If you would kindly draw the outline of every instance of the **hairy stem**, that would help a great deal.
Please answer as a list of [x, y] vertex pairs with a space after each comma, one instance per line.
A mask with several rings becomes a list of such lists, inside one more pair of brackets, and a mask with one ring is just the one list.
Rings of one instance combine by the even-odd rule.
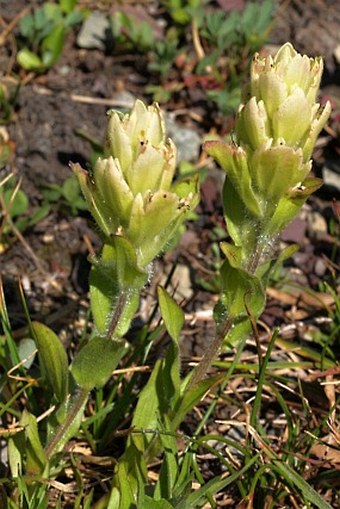
[[48, 460], [52, 457], [58, 447], [58, 446], [68, 432], [75, 419], [76, 419], [83, 407], [86, 403], [88, 396], [88, 391], [81, 388], [77, 388], [70, 397], [71, 401], [70, 408], [69, 408], [65, 419], [60, 426], [59, 426], [49, 442], [46, 446], [45, 449], [46, 456]]
[[112, 336], [113, 337], [124, 309], [128, 299], [127, 296], [126, 292], [122, 292], [116, 301], [114, 308], [108, 327], [106, 335], [107, 339], [112, 339]]
[[[58, 449], [58, 447], [68, 434], [71, 427], [75, 420], [83, 409], [87, 401], [89, 393], [88, 390], [78, 387], [72, 393], [68, 395], [70, 402], [65, 419], [60, 425], [45, 448], [46, 457], [49, 460]], [[111, 317], [106, 335], [108, 340], [111, 340], [119, 323], [120, 318], [127, 302], [127, 296], [125, 292], [122, 292], [116, 302], [112, 315]]]
[[233, 320], [227, 319], [221, 323], [220, 327], [217, 328], [215, 337], [205, 353], [199, 363], [195, 368], [192, 376], [188, 384], [187, 389], [189, 390], [196, 386], [205, 376], [210, 366], [217, 354], [220, 348], [225, 337], [230, 330], [233, 324]]
[[[198, 364], [194, 369], [192, 376], [189, 381], [187, 388], [189, 390], [196, 386], [205, 376], [209, 368], [217, 354], [225, 338], [230, 331], [234, 323], [235, 319], [226, 317], [226, 318], [217, 328], [215, 337], [209, 346], [207, 350]], [[254, 274], [260, 262], [264, 248], [263, 243], [257, 243], [254, 247], [253, 254], [250, 258], [246, 269], [250, 274]]]

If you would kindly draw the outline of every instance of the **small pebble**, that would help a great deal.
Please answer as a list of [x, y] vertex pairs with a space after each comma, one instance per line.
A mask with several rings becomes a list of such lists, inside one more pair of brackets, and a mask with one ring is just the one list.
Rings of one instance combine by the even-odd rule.
[[315, 266], [314, 270], [316, 275], [320, 277], [324, 276], [327, 270], [326, 264], [322, 258], [318, 258], [315, 264]]

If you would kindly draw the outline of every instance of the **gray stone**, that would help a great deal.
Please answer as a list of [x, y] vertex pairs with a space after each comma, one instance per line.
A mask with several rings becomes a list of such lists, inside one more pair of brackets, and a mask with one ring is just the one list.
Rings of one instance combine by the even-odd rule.
[[322, 168], [322, 177], [326, 186], [329, 186], [334, 188], [338, 191], [340, 191], [340, 174], [335, 169], [333, 170], [330, 166], [326, 165]]
[[333, 54], [336, 61], [339, 66], [340, 62], [340, 44], [338, 44], [334, 50]]
[[86, 19], [83, 24], [77, 38], [77, 44], [80, 48], [89, 49], [96, 49], [105, 50], [106, 46], [106, 42], [108, 33], [111, 29], [109, 20], [105, 14], [99, 11], [93, 11]]
[[317, 276], [322, 277], [324, 276], [327, 270], [327, 267], [323, 259], [319, 258], [318, 258], [315, 264], [315, 269], [314, 269]]
[[114, 94], [112, 99], [113, 99], [114, 104], [112, 107], [113, 109], [122, 110], [131, 109], [133, 106], [137, 98], [130, 92], [126, 90], [122, 90], [115, 93]]
[[308, 220], [308, 224], [310, 233], [314, 233], [319, 234], [319, 233], [326, 234], [328, 230], [327, 222], [325, 218], [318, 212], [313, 212], [309, 215]]
[[173, 141], [177, 147], [177, 158], [178, 162], [185, 161], [193, 162], [197, 161], [200, 153], [201, 139], [197, 132], [190, 128], [182, 127], [169, 113], [165, 118], [167, 134]]

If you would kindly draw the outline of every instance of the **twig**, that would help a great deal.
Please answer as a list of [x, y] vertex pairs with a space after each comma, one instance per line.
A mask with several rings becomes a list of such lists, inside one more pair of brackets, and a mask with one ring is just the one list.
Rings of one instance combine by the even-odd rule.
[[29, 12], [31, 8], [29, 7], [25, 7], [18, 15], [14, 17], [10, 23], [6, 24], [1, 15], [0, 19], [2, 23], [2, 24], [6, 25], [3, 31], [0, 35], [0, 47], [4, 44], [7, 37], [13, 30], [23, 16], [24, 16]]

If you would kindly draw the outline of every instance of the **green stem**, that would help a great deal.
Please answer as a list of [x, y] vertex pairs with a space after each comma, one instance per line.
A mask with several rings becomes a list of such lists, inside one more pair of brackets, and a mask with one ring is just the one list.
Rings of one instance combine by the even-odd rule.
[[64, 438], [72, 424], [77, 417], [82, 408], [85, 404], [87, 400], [88, 396], [88, 391], [84, 389], [78, 387], [73, 393], [70, 397], [71, 401], [72, 399], [71, 404], [65, 419], [61, 425], [59, 426], [49, 442], [45, 448], [45, 451], [47, 459], [50, 460], [57, 448], [60, 443]]
[[[49, 461], [53, 455], [57, 450], [59, 445], [64, 440], [73, 424], [86, 404], [89, 394], [88, 390], [78, 387], [68, 396], [70, 402], [65, 419], [60, 425], [45, 448], [46, 457]], [[123, 291], [120, 295], [115, 304], [106, 335], [108, 340], [111, 340], [119, 323], [120, 318], [124, 310], [124, 308], [128, 300], [127, 294]]]
[[196, 366], [190, 379], [186, 390], [189, 390], [193, 388], [203, 379], [207, 372], [210, 366], [217, 354], [225, 337], [231, 329], [233, 325], [234, 321], [233, 319], [226, 319], [217, 329], [215, 337], [208, 349], [205, 353], [197, 366]]
[[[225, 338], [232, 328], [235, 321], [235, 317], [233, 318], [226, 318], [217, 328], [215, 337], [205, 353], [199, 363], [195, 368], [187, 386], [187, 390], [194, 388], [205, 376], [209, 368], [217, 354]], [[250, 258], [248, 263], [247, 270], [250, 274], [254, 274], [260, 262], [264, 247], [263, 242], [255, 244], [253, 254]]]
[[122, 292], [116, 301], [114, 310], [112, 314], [106, 335], [108, 339], [112, 339], [113, 336], [117, 327], [125, 306], [127, 303], [128, 299], [127, 294], [126, 292]]

